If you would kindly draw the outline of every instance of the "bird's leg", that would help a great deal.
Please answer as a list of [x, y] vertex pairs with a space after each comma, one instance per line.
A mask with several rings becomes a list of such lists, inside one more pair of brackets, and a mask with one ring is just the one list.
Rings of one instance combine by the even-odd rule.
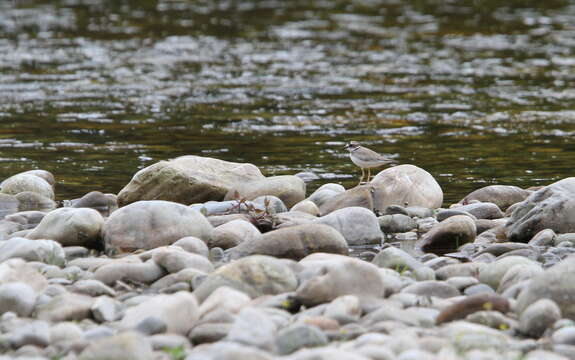
[[370, 181], [371, 174], [370, 173], [370, 168], [368, 168], [368, 174], [367, 181], [365, 182], [369, 183]]
[[364, 177], [364, 169], [362, 168], [360, 168], [362, 173], [358, 186], [359, 184], [360, 186]]

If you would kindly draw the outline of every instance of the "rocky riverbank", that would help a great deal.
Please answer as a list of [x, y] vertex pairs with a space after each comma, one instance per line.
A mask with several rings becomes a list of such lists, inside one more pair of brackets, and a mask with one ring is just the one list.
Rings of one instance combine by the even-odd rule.
[[575, 256], [570, 256], [575, 250], [575, 178], [567, 178], [536, 190], [503, 185], [487, 186], [467, 195], [459, 203], [443, 208], [443, 191], [431, 174], [413, 165], [401, 165], [381, 171], [370, 183], [346, 190], [339, 184], [325, 184], [309, 195], [306, 191], [307, 173], [265, 178], [256, 166], [187, 155], [140, 170], [117, 195], [92, 192], [80, 198], [56, 203], [57, 185], [52, 173], [36, 170], [13, 175], [0, 184], [0, 343], [0, 358], [93, 359], [372, 359], [376, 360], [399, 359], [575, 359]]

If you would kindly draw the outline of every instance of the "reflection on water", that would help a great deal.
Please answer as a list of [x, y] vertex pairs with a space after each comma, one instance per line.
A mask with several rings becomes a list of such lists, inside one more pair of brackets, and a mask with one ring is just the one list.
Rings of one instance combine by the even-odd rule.
[[268, 175], [287, 174], [310, 169], [322, 178], [310, 185], [312, 189], [326, 182], [340, 182], [347, 187], [355, 185], [359, 172], [342, 148], [345, 141], [356, 140], [403, 163], [413, 163], [430, 171], [444, 188], [447, 203], [456, 201], [473, 189], [489, 184], [542, 185], [573, 174], [575, 119], [575, 28], [575, 6], [567, 1], [430, 1], [360, 0], [287, 1], [91, 0], [25, 0], [0, 2], [0, 179], [33, 167], [52, 171], [59, 181], [57, 195], [60, 199], [80, 196], [89, 191], [118, 192], [136, 170], [159, 160], [193, 154], [254, 163]]

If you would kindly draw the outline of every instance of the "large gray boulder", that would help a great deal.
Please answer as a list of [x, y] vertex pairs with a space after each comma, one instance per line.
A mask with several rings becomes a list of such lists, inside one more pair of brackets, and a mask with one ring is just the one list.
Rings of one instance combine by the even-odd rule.
[[378, 298], [382, 297], [385, 292], [385, 286], [377, 266], [355, 258], [334, 254], [317, 253], [304, 258], [298, 263], [305, 268], [299, 275], [301, 281], [296, 293], [297, 299], [303, 304], [309, 307], [330, 302], [340, 296], [345, 295], [355, 295], [359, 298], [373, 297]]
[[435, 209], [441, 207], [443, 200], [443, 191], [432, 175], [423, 169], [413, 165], [405, 164], [389, 168], [380, 172], [371, 180], [370, 185], [374, 187], [374, 191], [373, 196], [375, 209], [382, 210], [391, 205], [412, 206], [418, 206]]
[[101, 248], [102, 246], [100, 233], [104, 223], [104, 219], [98, 211], [88, 208], [60, 208], [50, 212], [44, 216], [36, 228], [25, 236], [30, 239], [50, 239], [56, 241], [64, 246], [83, 246], [89, 248]]
[[165, 201], [156, 200], [152, 201], [139, 201], [119, 209], [108, 218], [103, 227], [103, 236], [106, 249], [110, 250], [133, 251], [139, 249], [150, 249], [171, 244], [180, 239], [187, 236], [197, 237], [207, 242], [211, 235], [212, 227], [208, 220], [199, 212], [181, 204]]
[[540, 231], [546, 229], [550, 229], [557, 233], [562, 233], [575, 232], [575, 177], [569, 177], [544, 187], [533, 193], [522, 202], [517, 204], [506, 226], [509, 241], [527, 242], [536, 234]]
[[178, 202], [186, 205], [194, 203], [200, 203], [212, 200], [221, 201], [232, 186], [241, 183], [264, 179], [259, 169], [251, 163], [235, 163], [212, 158], [188, 155], [171, 160], [158, 162], [137, 172], [128, 184], [118, 193], [118, 204], [122, 206], [141, 200], [164, 200]]
[[459, 203], [462, 204], [468, 204], [474, 201], [495, 203], [500, 209], [506, 210], [510, 206], [526, 199], [531, 193], [530, 191], [522, 189], [516, 186], [502, 185], [488, 185], [490, 186], [483, 187], [472, 192], [463, 198]]
[[227, 286], [243, 292], [253, 297], [257, 297], [265, 294], [274, 295], [292, 291], [296, 289], [298, 281], [294, 272], [287, 261], [268, 256], [258, 255], [254, 255], [234, 261], [219, 268], [208, 276], [195, 290], [194, 293], [200, 302], [207, 298], [214, 290], [222, 286]]
[[252, 240], [244, 242], [237, 246], [228, 250], [231, 258], [237, 258], [256, 254], [267, 255], [282, 258], [287, 258], [298, 260], [314, 252], [322, 252], [342, 254], [348, 254], [348, 247], [345, 238], [336, 230], [330, 226], [322, 224], [304, 224], [278, 229], [264, 234], [260, 237]]
[[329, 214], [319, 218], [314, 223], [324, 224], [332, 227], [342, 234], [349, 245], [380, 244], [383, 237], [378, 220], [373, 212], [362, 207], [349, 207], [334, 211]]
[[306, 188], [305, 182], [298, 177], [291, 175], [283, 175], [243, 182], [238, 182], [230, 188], [223, 200], [232, 200], [236, 199], [236, 195], [247, 200], [253, 200], [261, 196], [268, 195], [272, 195], [277, 197], [282, 200], [285, 205], [289, 208], [305, 198]]
[[0, 183], [0, 193], [15, 195], [24, 192], [33, 192], [39, 194], [52, 200], [54, 200], [55, 196], [54, 192], [53, 185], [38, 173], [32, 171], [16, 174], [6, 179]]
[[520, 294], [517, 300], [517, 312], [521, 313], [530, 305], [541, 299], [552, 299], [559, 307], [563, 316], [570, 319], [575, 320], [575, 283], [573, 279], [575, 276], [575, 255], [571, 255], [559, 263], [547, 269], [542, 273], [534, 277], [528, 284]]

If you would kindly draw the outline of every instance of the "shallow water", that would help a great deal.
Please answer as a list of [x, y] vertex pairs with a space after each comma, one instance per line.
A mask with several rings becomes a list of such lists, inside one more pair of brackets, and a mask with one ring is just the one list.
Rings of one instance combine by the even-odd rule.
[[310, 190], [326, 182], [339, 182], [348, 187], [355, 185], [359, 172], [342, 148], [346, 141], [356, 140], [403, 163], [412, 163], [430, 171], [444, 188], [446, 204], [457, 201], [467, 193], [488, 184], [541, 185], [573, 175], [575, 120], [575, 6], [568, 1], [401, 1], [397, 0], [313, 1], [66, 0], [0, 1], [0, 179], [33, 167], [52, 171], [58, 179], [57, 195], [60, 200], [78, 197], [89, 191], [118, 192], [137, 170], [160, 160], [190, 153], [255, 164], [269, 176], [310, 170], [322, 178], [310, 184]]

